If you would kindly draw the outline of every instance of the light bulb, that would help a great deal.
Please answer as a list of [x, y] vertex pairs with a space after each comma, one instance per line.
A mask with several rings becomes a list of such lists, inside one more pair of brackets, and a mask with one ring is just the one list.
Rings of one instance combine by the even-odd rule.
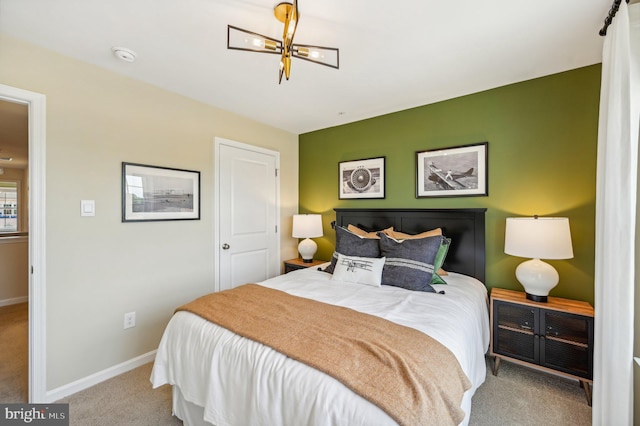
[[246, 44], [250, 45], [254, 48], [269, 50], [275, 50], [277, 49], [277, 45], [275, 41], [257, 38], [249, 38], [244, 40]]
[[287, 29], [287, 34], [290, 38], [292, 36], [295, 30], [296, 22], [297, 21], [294, 20], [290, 21], [288, 26]]
[[298, 47], [297, 50], [298, 55], [304, 57], [308, 57], [314, 59], [324, 59], [324, 55], [322, 55], [320, 51], [310, 49], [302, 47]]
[[246, 39], [245, 42], [259, 48], [264, 48], [264, 41], [260, 39], [254, 38], [250, 38], [252, 39]]

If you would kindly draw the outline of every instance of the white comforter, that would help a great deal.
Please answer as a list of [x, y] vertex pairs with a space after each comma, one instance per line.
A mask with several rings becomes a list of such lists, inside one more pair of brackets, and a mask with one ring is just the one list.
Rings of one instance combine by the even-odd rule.
[[[260, 425], [395, 425], [394, 421], [383, 411], [354, 393], [332, 377], [291, 359], [264, 345], [242, 338], [195, 315], [179, 311], [169, 322], [159, 346], [151, 378], [154, 388], [166, 384], [176, 386], [186, 401], [204, 408], [204, 420], [217, 426]], [[467, 415], [463, 423], [468, 423], [471, 397], [478, 386], [484, 382], [486, 373], [484, 356], [489, 344], [489, 324], [486, 287], [478, 280], [452, 272], [446, 277], [447, 285], [436, 285], [436, 289], [445, 291], [445, 295], [410, 291], [391, 286], [374, 287], [331, 280], [331, 275], [310, 268], [282, 275], [259, 284], [292, 294], [354, 309], [423, 331], [449, 348], [472, 383], [472, 388], [467, 391], [462, 406]]]

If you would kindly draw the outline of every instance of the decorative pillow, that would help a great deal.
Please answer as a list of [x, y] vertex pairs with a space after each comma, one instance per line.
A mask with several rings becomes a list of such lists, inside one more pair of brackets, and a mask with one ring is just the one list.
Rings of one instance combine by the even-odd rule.
[[431, 292], [436, 292], [430, 285], [434, 270], [435, 259], [443, 239], [442, 235], [418, 239], [408, 239], [401, 241], [396, 240], [380, 232], [380, 248], [382, 256], [386, 258], [382, 275], [382, 284], [396, 286], [412, 290]]
[[385, 258], [377, 258], [350, 256], [346, 256], [338, 253], [338, 257], [333, 274], [332, 280], [344, 281], [368, 285], [377, 287], [381, 287], [381, 279], [383, 267], [385, 262]]
[[388, 232], [393, 232], [393, 227], [390, 227], [381, 231], [375, 231], [369, 232], [362, 229], [354, 225], [350, 224], [347, 226], [347, 230], [359, 236], [366, 238], [375, 239], [379, 239], [377, 232], [383, 232], [388, 234]]
[[436, 255], [434, 262], [434, 271], [438, 271], [433, 274], [431, 281], [431, 284], [446, 284], [446, 280], [442, 279], [440, 274], [441, 268], [444, 262], [451, 242], [451, 238], [445, 238], [443, 237], [439, 248]]
[[377, 258], [381, 257], [380, 252], [380, 248], [378, 243], [379, 239], [374, 239], [364, 238], [357, 235], [340, 226], [336, 226], [336, 247], [331, 260], [331, 264], [324, 269], [324, 272], [333, 273], [337, 259], [337, 254], [339, 253], [348, 256], [353, 256]]
[[423, 232], [419, 234], [408, 234], [391, 229], [389, 232], [385, 232], [385, 234], [397, 240], [414, 239], [418, 239], [430, 237], [435, 236], [442, 235], [442, 228], [437, 228], [432, 230]]
[[[414, 239], [418, 239], [430, 237], [440, 235], [442, 235], [442, 228], [436, 228], [432, 230], [423, 232], [418, 234], [407, 234], [402, 232], [396, 231], [392, 229], [383, 231], [387, 235], [397, 240]], [[434, 279], [441, 284], [445, 283], [441, 276], [447, 276], [448, 274], [445, 270], [441, 269], [442, 262], [435, 270], [437, 271], [434, 275]], [[437, 283], [432, 280], [432, 283]]]

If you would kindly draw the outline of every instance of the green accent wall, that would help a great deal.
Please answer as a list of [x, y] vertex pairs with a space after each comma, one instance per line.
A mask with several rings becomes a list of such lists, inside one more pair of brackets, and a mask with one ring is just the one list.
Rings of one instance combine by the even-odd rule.
[[[515, 267], [525, 259], [504, 255], [505, 218], [516, 216], [564, 216], [570, 219], [574, 252], [574, 259], [549, 261], [560, 273], [560, 282], [550, 295], [594, 302], [594, 286], [596, 166], [597, 136], [601, 67], [597, 64], [569, 71], [344, 125], [299, 135], [299, 209], [301, 213], [319, 213], [323, 215], [324, 237], [315, 239], [319, 247], [316, 258], [329, 259], [334, 249], [335, 235], [330, 226], [335, 217], [334, 208], [487, 208], [486, 221], [487, 286], [523, 290], [515, 277]], [[416, 198], [416, 152], [476, 143], [488, 141], [488, 196], [445, 198]], [[386, 157], [386, 199], [339, 200], [338, 162], [380, 157]]]

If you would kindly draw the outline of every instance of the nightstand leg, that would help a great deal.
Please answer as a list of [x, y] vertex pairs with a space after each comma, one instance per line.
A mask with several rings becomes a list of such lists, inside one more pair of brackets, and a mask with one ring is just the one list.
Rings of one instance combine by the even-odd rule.
[[584, 389], [587, 402], [589, 406], [592, 406], [592, 398], [591, 389], [589, 383], [585, 381], [580, 381], [580, 386]]
[[494, 356], [494, 363], [492, 371], [494, 376], [497, 376], [501, 360], [501, 358], [497, 356]]

